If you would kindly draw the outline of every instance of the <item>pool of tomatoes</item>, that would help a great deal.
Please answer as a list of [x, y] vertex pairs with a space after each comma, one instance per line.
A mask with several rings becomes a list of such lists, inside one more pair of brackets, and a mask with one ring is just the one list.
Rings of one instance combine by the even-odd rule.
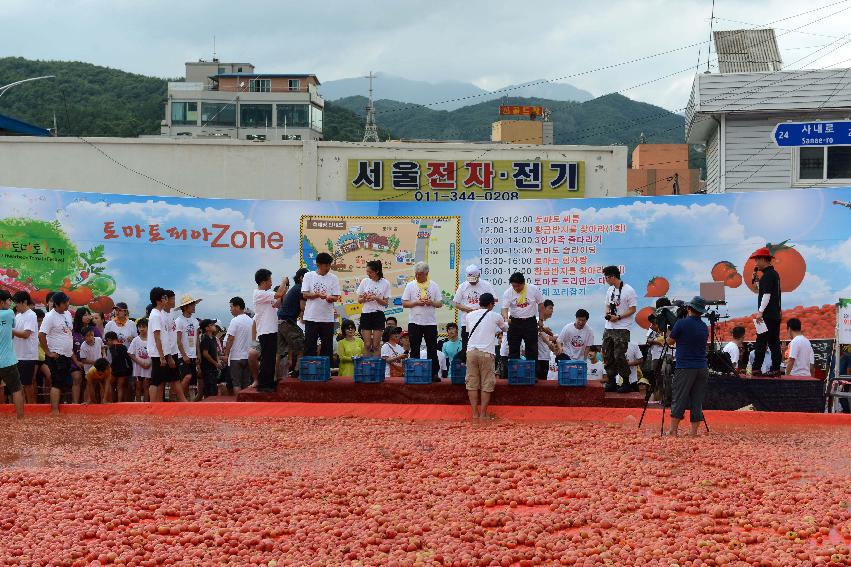
[[[798, 306], [782, 311], [781, 339], [785, 340], [789, 339], [785, 326], [785, 322], [792, 318], [797, 318], [801, 321], [803, 334], [810, 339], [833, 339], [836, 335], [836, 306], [831, 304], [820, 306]], [[745, 330], [745, 341], [756, 341], [756, 333], [753, 320], [757, 313], [747, 316], [726, 320], [717, 324], [716, 331], [720, 340], [725, 341], [731, 340], [732, 329], [737, 326], [743, 326]]]
[[851, 453], [851, 429], [725, 428], [701, 438], [662, 438], [633, 424], [416, 422], [393, 420], [295, 418], [279, 419], [168, 419], [151, 417], [29, 416], [21, 423], [3, 417], [0, 429], [0, 565], [286, 565], [489, 566], [573, 565], [736, 566], [851, 565]]

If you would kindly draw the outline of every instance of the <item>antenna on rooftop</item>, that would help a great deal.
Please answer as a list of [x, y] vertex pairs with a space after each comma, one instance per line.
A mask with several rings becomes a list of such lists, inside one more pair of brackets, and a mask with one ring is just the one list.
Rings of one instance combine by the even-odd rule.
[[369, 75], [364, 78], [369, 78], [369, 97], [366, 111], [367, 109], [366, 123], [364, 133], [363, 142], [379, 142], [377, 127], [373, 102], [373, 79], [377, 77], [370, 71]]
[[213, 36], [213, 61], [217, 61], [216, 48], [216, 38], [214, 34]]

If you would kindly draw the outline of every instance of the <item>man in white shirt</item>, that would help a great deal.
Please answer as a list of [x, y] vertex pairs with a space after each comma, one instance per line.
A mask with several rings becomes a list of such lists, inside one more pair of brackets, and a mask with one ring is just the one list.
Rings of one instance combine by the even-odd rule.
[[50, 396], [52, 412], [57, 415], [62, 392], [70, 390], [73, 384], [71, 365], [73, 353], [72, 317], [68, 311], [69, 297], [63, 292], [57, 292], [52, 297], [53, 307], [46, 315], [43, 320], [38, 334], [40, 344], [45, 354], [45, 360], [51, 373], [51, 391]]
[[39, 358], [38, 347], [38, 323], [36, 314], [32, 309], [33, 302], [29, 294], [25, 291], [20, 291], [15, 293], [12, 299], [15, 304], [15, 326], [13, 336], [13, 346], [18, 360], [17, 365], [24, 396], [26, 403], [36, 403], [34, 380]]
[[746, 331], [744, 326], [737, 326], [732, 329], [732, 340], [723, 347], [722, 352], [728, 355], [734, 368], [739, 369], [740, 367], [739, 360], [741, 355], [741, 351], [743, 347], [743, 341]]
[[538, 287], [532, 284], [526, 284], [524, 275], [520, 272], [514, 272], [509, 279], [510, 285], [503, 294], [502, 316], [509, 321], [508, 338], [509, 359], [520, 359], [520, 343], [524, 343], [525, 355], [526, 360], [538, 360], [538, 326], [536, 317], [542, 312], [544, 299]]
[[436, 309], [443, 305], [441, 291], [437, 283], [429, 279], [429, 265], [424, 262], [418, 262], [414, 267], [415, 279], [407, 283], [402, 295], [402, 306], [410, 310], [408, 329], [411, 353], [419, 353], [422, 341], [425, 340], [427, 356], [432, 362], [432, 382], [439, 382], [439, 362], [437, 344], [438, 331], [437, 326]]
[[584, 360], [590, 346], [594, 344], [595, 337], [593, 331], [587, 323], [590, 317], [588, 311], [584, 309], [578, 309], [575, 315], [575, 321], [566, 325], [561, 331], [557, 337], [557, 341], [564, 354], [568, 356], [570, 360]]
[[275, 377], [277, 350], [278, 326], [277, 308], [280, 306], [282, 298], [289, 289], [289, 279], [285, 275], [276, 291], [272, 291], [272, 271], [262, 268], [255, 273], [255, 281], [258, 288], [254, 290], [253, 303], [254, 301], [256, 335], [260, 348], [260, 363], [257, 388], [257, 392], [273, 392], [275, 388]]
[[321, 343], [321, 351], [319, 355], [329, 358], [329, 362], [333, 355], [334, 335], [334, 325], [336, 318], [334, 303], [340, 300], [340, 287], [338, 277], [330, 272], [333, 259], [330, 254], [323, 252], [316, 255], [317, 269], [304, 275], [302, 282], [302, 297], [306, 300], [303, 317], [305, 328], [305, 346], [304, 354], [308, 356], [317, 356], [317, 343]]
[[789, 347], [789, 357], [786, 363], [786, 374], [794, 376], [807, 376], [811, 377], [815, 375], [814, 354], [812, 346], [809, 340], [803, 336], [801, 321], [796, 318], [792, 318], [787, 321], [787, 326], [791, 339]]
[[466, 340], [467, 330], [464, 323], [466, 314], [478, 309], [480, 296], [484, 293], [490, 293], [495, 296], [496, 293], [492, 284], [488, 281], [481, 278], [481, 270], [477, 265], [472, 264], [466, 268], [466, 281], [462, 282], [456, 291], [453, 301], [456, 308], [459, 312], [459, 316], [462, 326], [462, 340]]
[[176, 355], [178, 355], [176, 326], [171, 311], [176, 304], [174, 291], [155, 286], [150, 293], [150, 299], [153, 306], [149, 317], [148, 352], [151, 357], [152, 367], [149, 391], [151, 402], [164, 402], [165, 383], [170, 383], [171, 394], [184, 403], [186, 399], [181, 387]]
[[249, 387], [252, 381], [248, 359], [254, 321], [245, 312], [245, 303], [241, 297], [235, 297], [230, 300], [230, 311], [233, 317], [227, 329], [223, 353], [223, 357], [227, 361], [235, 393]]
[[492, 293], [483, 293], [479, 300], [481, 308], [466, 315], [465, 322], [470, 331], [467, 347], [466, 362], [467, 366], [465, 384], [472, 409], [472, 418], [491, 418], [487, 411], [491, 395], [495, 388], [496, 379], [495, 368], [495, 337], [498, 331], [509, 332], [509, 327], [502, 316], [493, 312], [495, 301]]
[[617, 389], [616, 379], [619, 375], [624, 383], [628, 383], [630, 372], [626, 357], [626, 353], [630, 340], [630, 328], [633, 324], [637, 307], [637, 295], [634, 288], [622, 281], [620, 270], [617, 266], [607, 266], [602, 270], [609, 287], [606, 295], [605, 316], [606, 320], [602, 344], [603, 361], [607, 377], [605, 387], [606, 391], [613, 391]]
[[536, 380], [547, 380], [550, 368], [550, 361], [553, 351], [550, 347], [551, 344], [558, 352], [558, 348], [555, 343], [556, 339], [551, 330], [545, 326], [545, 321], [552, 317], [554, 309], [554, 301], [547, 299], [543, 302], [538, 325], [538, 352], [536, 366]]

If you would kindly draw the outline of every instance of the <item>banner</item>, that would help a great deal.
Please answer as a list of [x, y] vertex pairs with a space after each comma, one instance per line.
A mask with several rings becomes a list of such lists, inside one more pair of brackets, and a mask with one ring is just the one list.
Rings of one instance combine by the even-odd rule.
[[837, 342], [840, 344], [851, 344], [851, 299], [844, 299], [840, 298], [837, 305]]
[[[556, 304], [551, 329], [573, 321], [577, 308], [588, 309], [598, 343], [602, 335], [605, 285], [601, 270], [608, 265], [620, 265], [625, 279], [639, 294], [639, 324], [646, 328], [646, 318], [659, 295], [687, 300], [699, 293], [700, 282], [723, 281], [727, 304], [719, 307], [725, 325], [746, 324], [757, 308], [751, 253], [770, 242], [783, 291], [784, 316], [802, 319], [805, 336], [814, 339], [835, 337], [836, 297], [851, 297], [851, 230], [851, 188], [791, 190], [734, 194], [519, 201], [357, 202], [224, 200], [81, 193], [31, 189], [0, 188], [0, 287], [13, 291], [27, 290], [41, 303], [48, 291], [63, 290], [71, 296], [73, 306], [85, 305], [106, 313], [116, 301], [128, 302], [133, 316], [143, 315], [151, 287], [159, 286], [202, 298], [197, 314], [229, 321], [228, 301], [238, 295], [251, 303], [256, 268], [271, 268], [276, 283], [302, 266], [313, 267], [318, 252], [330, 252], [344, 293], [337, 314], [357, 320], [360, 313], [355, 291], [365, 272], [365, 261], [380, 259], [393, 290], [389, 310], [404, 326], [408, 318], [400, 297], [417, 261], [427, 261], [446, 302], [438, 317], [441, 324], [457, 319], [451, 300], [468, 264], [477, 263], [501, 295], [512, 272], [521, 272]], [[636, 325], [633, 338], [643, 343], [643, 331]], [[847, 302], [841, 320], [849, 321]], [[729, 340], [726, 327], [718, 338]]]
[[543, 114], [543, 106], [532, 106], [510, 105], [501, 105], [499, 108], [499, 115], [523, 115], [528, 116], [532, 115], [539, 116]]

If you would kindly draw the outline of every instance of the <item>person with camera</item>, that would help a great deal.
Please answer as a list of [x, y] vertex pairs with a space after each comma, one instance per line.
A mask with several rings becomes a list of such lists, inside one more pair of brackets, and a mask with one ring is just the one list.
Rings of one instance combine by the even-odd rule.
[[[780, 337], [780, 325], [782, 316], [781, 299], [781, 284], [779, 275], [772, 265], [774, 257], [768, 247], [762, 247], [749, 258], [755, 260], [755, 265], [753, 277], [755, 283], [758, 278], [758, 310], [757, 323], [764, 323], [768, 330], [757, 335], [755, 347], [755, 355], [752, 376], [763, 376], [778, 377], [782, 375], [780, 364], [782, 360]], [[767, 349], [771, 351], [771, 363], [770, 370], [764, 374], [761, 370]]]
[[671, 425], [668, 433], [672, 436], [677, 436], [680, 421], [684, 418], [685, 410], [690, 409], [690, 434], [696, 437], [699, 424], [705, 419], [702, 410], [709, 376], [706, 349], [709, 332], [708, 327], [701, 318], [706, 312], [706, 302], [701, 296], [696, 296], [686, 305], [688, 316], [676, 322], [667, 338], [667, 344], [676, 346], [676, 368], [672, 381]]
[[637, 305], [637, 295], [633, 287], [622, 281], [620, 269], [616, 266], [608, 266], [603, 269], [603, 274], [609, 286], [606, 296], [605, 325], [602, 343], [603, 361], [607, 378], [605, 386], [605, 391], [613, 391], [617, 389], [617, 376], [621, 377], [624, 385], [629, 385], [630, 369], [626, 356], [630, 338], [630, 328], [634, 322]]

